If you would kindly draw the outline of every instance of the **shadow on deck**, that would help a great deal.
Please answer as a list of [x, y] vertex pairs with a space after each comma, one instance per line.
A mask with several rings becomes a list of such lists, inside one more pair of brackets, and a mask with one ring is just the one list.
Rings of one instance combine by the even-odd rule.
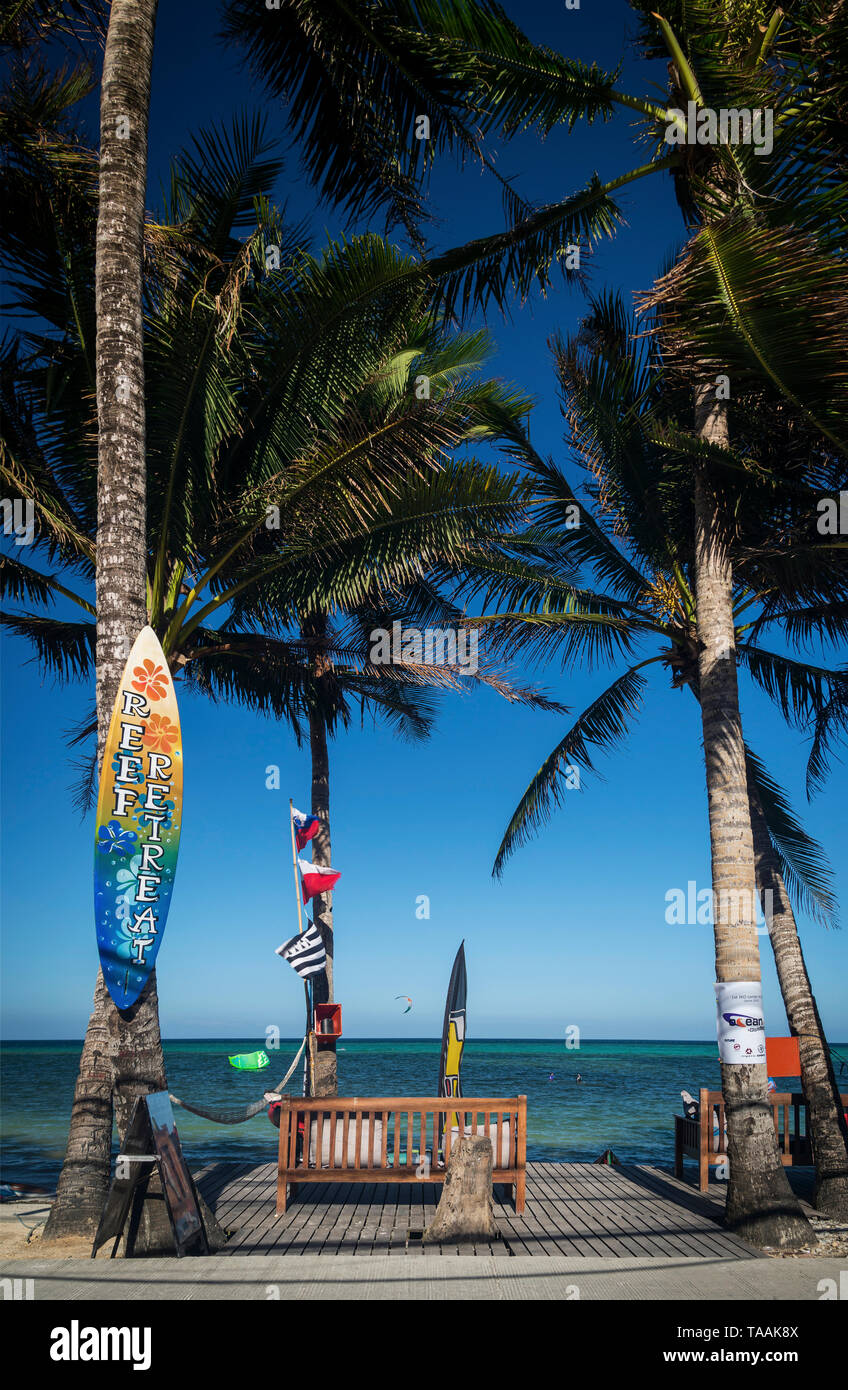
[[511, 1190], [495, 1188], [495, 1216], [501, 1239], [481, 1246], [423, 1246], [420, 1236], [432, 1220], [441, 1185], [325, 1184], [302, 1186], [281, 1217], [275, 1214], [276, 1164], [216, 1164], [197, 1175], [198, 1186], [230, 1236], [225, 1253], [236, 1255], [260, 1254], [397, 1255], [518, 1255], [602, 1257], [709, 1257], [737, 1259], [757, 1258], [758, 1252], [721, 1227], [721, 1193], [703, 1194], [660, 1169], [645, 1164], [614, 1168], [583, 1163], [530, 1162], [527, 1166], [527, 1201], [523, 1218], [513, 1211]]

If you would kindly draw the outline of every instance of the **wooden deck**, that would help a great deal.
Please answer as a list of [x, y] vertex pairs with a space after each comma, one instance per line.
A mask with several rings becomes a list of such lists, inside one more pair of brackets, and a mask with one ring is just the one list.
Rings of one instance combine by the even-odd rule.
[[523, 1217], [517, 1218], [505, 1190], [495, 1188], [495, 1216], [501, 1239], [482, 1246], [422, 1246], [421, 1234], [431, 1220], [441, 1191], [440, 1185], [302, 1185], [285, 1214], [275, 1215], [276, 1165], [217, 1164], [197, 1174], [198, 1186], [230, 1237], [225, 1254], [419, 1255], [424, 1254], [466, 1255], [619, 1257], [676, 1257], [757, 1258], [758, 1252], [720, 1227], [721, 1210], [713, 1197], [701, 1194], [663, 1171], [646, 1165], [612, 1168], [588, 1163], [527, 1163], [527, 1203]]

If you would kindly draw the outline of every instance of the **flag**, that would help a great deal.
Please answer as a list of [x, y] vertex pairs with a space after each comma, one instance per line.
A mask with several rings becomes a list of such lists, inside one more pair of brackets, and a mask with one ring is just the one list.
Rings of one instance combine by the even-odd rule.
[[340, 871], [334, 871], [330, 867], [320, 866], [298, 858], [298, 863], [302, 878], [302, 892], [304, 905], [317, 894], [322, 894], [331, 890], [340, 876]]
[[292, 807], [292, 817], [294, 826], [296, 846], [299, 853], [317, 832], [319, 825], [318, 817], [311, 813], [305, 814]]
[[321, 935], [314, 923], [310, 923], [306, 931], [298, 934], [276, 949], [275, 953], [286, 959], [295, 971], [304, 979], [326, 969], [326, 952]]
[[442, 1044], [439, 1067], [439, 1083], [438, 1094], [443, 1097], [461, 1096], [460, 1071], [462, 1054], [465, 1037], [467, 981], [463, 942], [456, 955], [449, 983], [443, 1026]]
[[[466, 1031], [466, 1000], [467, 984], [464, 943], [460, 944], [453, 966], [447, 993], [439, 1068], [438, 1093], [439, 1097], [461, 1097], [460, 1070]], [[436, 1142], [434, 1148], [436, 1152], [441, 1150], [444, 1122], [439, 1116], [435, 1131]], [[447, 1128], [460, 1128], [459, 1115], [455, 1112], [447, 1118]]]

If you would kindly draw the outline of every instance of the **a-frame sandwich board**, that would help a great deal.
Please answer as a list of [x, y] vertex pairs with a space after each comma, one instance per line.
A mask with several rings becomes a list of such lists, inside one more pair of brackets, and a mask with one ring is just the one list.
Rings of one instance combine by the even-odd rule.
[[209, 1254], [208, 1245], [194, 1182], [184, 1159], [168, 1093], [164, 1091], [139, 1097], [136, 1102], [93, 1244], [92, 1259], [107, 1240], [114, 1237], [115, 1243], [110, 1257], [115, 1257], [120, 1238], [129, 1220], [126, 1251], [130, 1256], [143, 1200], [153, 1168], [158, 1168], [177, 1257], [189, 1253]]

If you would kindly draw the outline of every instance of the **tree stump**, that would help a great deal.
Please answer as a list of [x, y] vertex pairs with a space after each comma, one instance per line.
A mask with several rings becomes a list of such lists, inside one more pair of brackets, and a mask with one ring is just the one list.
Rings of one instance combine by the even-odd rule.
[[498, 1237], [493, 1212], [492, 1188], [493, 1152], [491, 1140], [483, 1136], [463, 1136], [452, 1148], [443, 1189], [432, 1224], [426, 1230], [423, 1239], [424, 1243], [487, 1242]]
[[311, 1034], [312, 1044], [312, 1062], [311, 1073], [313, 1085], [312, 1090], [313, 1097], [334, 1097], [338, 1095], [337, 1076], [337, 1059], [335, 1045], [318, 1047], [315, 1034]]

